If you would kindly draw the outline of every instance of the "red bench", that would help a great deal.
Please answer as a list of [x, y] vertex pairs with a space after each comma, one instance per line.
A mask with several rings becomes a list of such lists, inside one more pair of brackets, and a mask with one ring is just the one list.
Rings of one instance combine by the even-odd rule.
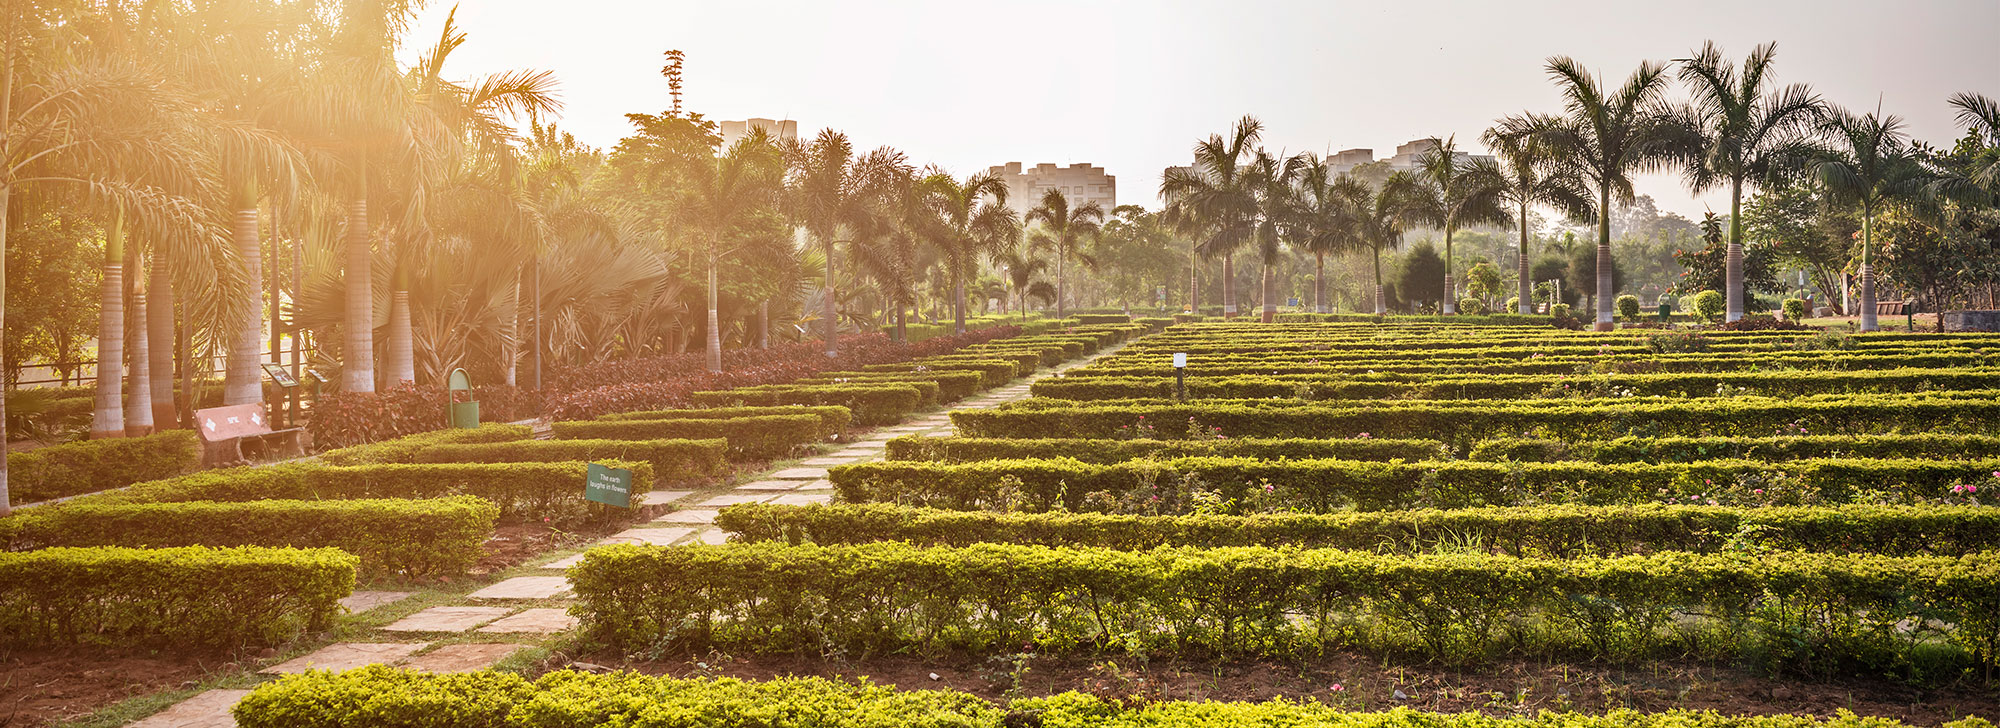
[[273, 430], [261, 404], [243, 404], [197, 410], [195, 414], [196, 427], [204, 443], [204, 465], [215, 466], [247, 460], [245, 444], [250, 445], [248, 455], [261, 459], [303, 455], [302, 428]]

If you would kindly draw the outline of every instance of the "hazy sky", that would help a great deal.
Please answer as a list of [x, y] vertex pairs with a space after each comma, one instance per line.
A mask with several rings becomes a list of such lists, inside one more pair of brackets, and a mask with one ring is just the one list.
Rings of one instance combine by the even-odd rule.
[[[1948, 145], [1959, 133], [1945, 99], [1956, 90], [2000, 94], [2000, 0], [1822, 0], [1802, 2], [1652, 2], [1507, 0], [1503, 2], [1259, 2], [688, 2], [677, 0], [463, 0], [457, 19], [471, 39], [451, 58], [450, 75], [463, 77], [520, 67], [554, 70], [567, 107], [559, 124], [588, 143], [609, 148], [630, 129], [622, 114], [665, 110], [668, 105], [660, 52], [678, 48], [686, 53], [685, 107], [715, 119], [794, 118], [806, 135], [831, 126], [866, 148], [887, 144], [961, 175], [1006, 162], [1092, 162], [1119, 178], [1119, 202], [1155, 206], [1161, 168], [1187, 161], [1193, 143], [1249, 113], [1266, 122], [1266, 146], [1287, 151], [1372, 148], [1380, 159], [1411, 138], [1454, 135], [1471, 147], [1495, 118], [1524, 110], [1557, 111], [1561, 100], [1542, 69], [1549, 55], [1571, 55], [1617, 84], [1642, 61], [1681, 58], [1710, 38], [1738, 61], [1758, 42], [1777, 41], [1780, 82], [1807, 82], [1833, 103], [1902, 115], [1915, 138]], [[1726, 198], [1695, 199], [1668, 175], [1639, 184], [1666, 209], [1697, 218], [1706, 204], [1725, 211]], [[432, 43], [451, 4], [426, 7], [406, 43], [405, 58]]]

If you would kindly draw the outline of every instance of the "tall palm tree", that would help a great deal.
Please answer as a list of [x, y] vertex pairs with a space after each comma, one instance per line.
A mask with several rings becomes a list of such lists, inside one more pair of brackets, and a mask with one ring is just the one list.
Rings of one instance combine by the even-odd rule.
[[1315, 313], [1329, 313], [1329, 308], [1325, 296], [1325, 257], [1330, 254], [1340, 254], [1364, 248], [1356, 232], [1354, 209], [1341, 194], [1338, 179], [1320, 159], [1310, 153], [1303, 159], [1304, 168], [1296, 184], [1295, 204], [1291, 212], [1293, 245], [1315, 256], [1314, 294], [1313, 299]]
[[1696, 193], [1726, 184], [1730, 191], [1731, 210], [1725, 269], [1726, 321], [1738, 321], [1744, 314], [1742, 195], [1746, 182], [1760, 185], [1806, 165], [1813, 151], [1809, 136], [1823, 111], [1819, 98], [1804, 83], [1777, 88], [1769, 73], [1775, 54], [1775, 42], [1756, 46], [1739, 69], [1722, 58], [1721, 51], [1712, 40], [1690, 58], [1680, 61], [1680, 78], [1691, 87], [1703, 138], [1699, 163], [1688, 166], [1690, 185]]
[[1166, 211], [1169, 223], [1195, 238], [1195, 248], [1204, 258], [1223, 257], [1222, 291], [1224, 319], [1233, 319], [1237, 313], [1233, 281], [1233, 252], [1254, 238], [1258, 209], [1248, 162], [1254, 145], [1261, 139], [1262, 123], [1247, 114], [1237, 122], [1227, 137], [1217, 133], [1194, 145], [1194, 164], [1185, 168], [1169, 168], [1163, 176], [1159, 195], [1167, 201]]
[[[1953, 95], [1948, 102], [1957, 109], [1957, 120], [1982, 137], [1989, 146], [2000, 147], [2000, 102], [1980, 94], [1962, 92]], [[1968, 172], [1962, 180], [1947, 180], [1946, 190], [1964, 197], [1967, 190], [1983, 191], [1989, 195], [2000, 194], [2000, 154], [1987, 159], [1984, 164]]]
[[1532, 133], [1536, 143], [1576, 170], [1597, 192], [1598, 222], [1596, 329], [1603, 332], [1615, 328], [1612, 313], [1613, 291], [1609, 212], [1614, 194], [1626, 203], [1633, 199], [1631, 176], [1685, 164], [1693, 160], [1701, 138], [1687, 111], [1673, 107], [1665, 101], [1669, 81], [1664, 65], [1644, 61], [1620, 87], [1609, 88], [1572, 58], [1558, 56], [1550, 59], [1546, 67], [1565, 98], [1566, 114], [1559, 116], [1532, 114], [1504, 119], [1501, 126], [1508, 133]]
[[943, 263], [950, 282], [955, 333], [965, 333], [966, 279], [976, 273], [980, 260], [993, 257], [1015, 246], [1021, 238], [1020, 221], [1005, 204], [1008, 191], [1005, 181], [990, 173], [979, 173], [958, 181], [940, 171], [926, 176], [920, 184], [929, 202], [938, 211], [943, 227], [931, 241]]
[[1445, 270], [1443, 312], [1448, 315], [1456, 313], [1456, 296], [1453, 274], [1453, 241], [1455, 232], [1462, 227], [1483, 224], [1503, 225], [1511, 221], [1499, 198], [1501, 183], [1496, 176], [1484, 173], [1468, 159], [1461, 159], [1455, 145], [1455, 136], [1441, 141], [1432, 138], [1433, 146], [1417, 158], [1418, 177], [1425, 183], [1417, 187], [1412, 202], [1412, 211], [1418, 221], [1443, 230], [1445, 245]]
[[1381, 316], [1387, 312], [1381, 265], [1381, 255], [1384, 249], [1393, 250], [1401, 244], [1402, 235], [1409, 224], [1421, 216], [1412, 210], [1422, 182], [1407, 170], [1389, 174], [1379, 189], [1371, 188], [1365, 181], [1343, 174], [1335, 179], [1333, 193], [1344, 202], [1351, 238], [1350, 246], [1371, 250], [1374, 285], [1374, 313]]
[[721, 346], [719, 314], [718, 261], [732, 253], [740, 243], [738, 230], [775, 203], [784, 168], [781, 154], [761, 129], [743, 138], [721, 155], [687, 160], [679, 203], [681, 216], [688, 222], [706, 265], [707, 296], [706, 363], [710, 371], [721, 372]]
[[785, 150], [789, 176], [786, 199], [792, 217], [821, 249], [825, 265], [823, 309], [821, 318], [826, 356], [837, 356], [838, 317], [835, 270], [836, 245], [852, 242], [855, 227], [871, 214], [870, 205], [884, 194], [884, 190], [894, 179], [909, 175], [910, 166], [903, 154], [885, 146], [858, 158], [845, 134], [824, 128], [812, 142], [787, 144]]
[[1292, 233], [1289, 220], [1295, 206], [1296, 185], [1305, 168], [1305, 156], [1297, 155], [1281, 159], [1260, 148], [1253, 153], [1250, 165], [1249, 181], [1257, 207], [1252, 238], [1257, 248], [1261, 265], [1260, 296], [1262, 300], [1260, 320], [1264, 323], [1274, 323], [1276, 314], [1275, 270], [1281, 253], [1281, 244]]
[[1815, 174], [1831, 198], [1861, 208], [1863, 241], [1859, 268], [1861, 331], [1878, 331], [1872, 252], [1872, 222], [1877, 213], [1888, 203], [1918, 199], [1936, 178], [1919, 160], [1903, 129], [1900, 117], [1875, 113], [1860, 116], [1839, 107], [1830, 108], [1821, 127], [1831, 146], [1812, 167]]
[[1009, 251], [995, 259], [1004, 272], [1011, 287], [1019, 302], [1018, 311], [1022, 319], [1026, 319], [1028, 290], [1038, 281], [1040, 275], [1049, 269], [1049, 264], [1045, 260], [1024, 255], [1019, 251]]
[[1066, 314], [1066, 262], [1073, 257], [1089, 265], [1095, 262], [1083, 252], [1086, 245], [1098, 234], [1105, 212], [1097, 202], [1088, 202], [1072, 208], [1066, 195], [1058, 189], [1048, 189], [1036, 206], [1025, 214], [1024, 223], [1039, 225], [1030, 235], [1030, 245], [1054, 252], [1057, 319], [1063, 319]]
[[1531, 208], [1537, 206], [1552, 207], [1572, 218], [1588, 220], [1594, 213], [1590, 194], [1577, 175], [1531, 144], [1527, 137], [1505, 133], [1498, 128], [1487, 130], [1482, 140], [1497, 156], [1497, 160], [1479, 160], [1474, 163], [1477, 169], [1473, 173], [1499, 181], [1497, 196], [1500, 202], [1518, 215], [1520, 241], [1519, 256], [1518, 313], [1531, 315], [1534, 311], [1530, 270], [1529, 217]]

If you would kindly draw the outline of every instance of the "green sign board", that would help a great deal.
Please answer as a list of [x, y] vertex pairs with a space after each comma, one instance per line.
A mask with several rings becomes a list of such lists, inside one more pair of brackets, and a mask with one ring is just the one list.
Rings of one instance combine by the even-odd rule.
[[630, 508], [632, 472], [626, 469], [608, 467], [595, 463], [588, 463], [585, 488], [585, 496], [587, 500], [625, 508]]

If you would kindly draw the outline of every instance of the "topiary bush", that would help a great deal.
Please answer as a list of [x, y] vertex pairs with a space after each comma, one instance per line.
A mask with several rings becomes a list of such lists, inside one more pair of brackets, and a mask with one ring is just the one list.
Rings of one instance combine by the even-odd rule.
[[1689, 300], [1692, 312], [1696, 317], [1704, 321], [1712, 322], [1720, 318], [1725, 312], [1725, 300], [1721, 293], [1711, 290], [1704, 290], [1693, 295]]
[[128, 646], [224, 649], [278, 644], [304, 631], [324, 628], [339, 611], [338, 601], [353, 592], [358, 557], [340, 550], [249, 547], [225, 548], [192, 547], [152, 549], [96, 547], [92, 548], [51, 548], [19, 553], [0, 553], [0, 645], [28, 647], [83, 643]]
[[1803, 322], [1808, 316], [1807, 302], [1803, 299], [1793, 298], [1783, 300], [1782, 309], [1785, 320], [1795, 322]]
[[1614, 300], [1614, 305], [1619, 316], [1630, 322], [1638, 322], [1641, 317], [1641, 301], [1635, 296], [1627, 294], [1619, 296]]
[[171, 477], [196, 470], [201, 465], [201, 446], [198, 436], [191, 430], [171, 430], [137, 438], [117, 438], [74, 442], [10, 454], [8, 458], [9, 483], [12, 499], [17, 503], [30, 503], [123, 487], [135, 483]]

